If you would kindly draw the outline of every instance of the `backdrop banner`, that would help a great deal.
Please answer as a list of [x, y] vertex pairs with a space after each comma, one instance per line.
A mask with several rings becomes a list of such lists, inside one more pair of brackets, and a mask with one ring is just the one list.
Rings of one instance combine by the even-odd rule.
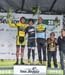
[[[7, 23], [7, 13], [0, 13], [0, 59], [15, 59], [16, 57], [15, 53], [16, 55], [16, 37], [17, 29], [15, 28], [10, 28], [8, 24]], [[47, 35], [46, 33], [46, 38], [49, 37], [50, 32], [53, 32], [51, 31], [55, 32], [57, 38], [60, 34], [61, 29], [63, 26], [63, 15], [40, 15], [43, 19], [43, 23], [47, 25], [48, 25], [49, 30], [46, 31]], [[24, 16], [26, 19], [26, 23], [28, 23], [28, 19], [31, 18], [32, 18], [36, 21], [37, 18], [38, 20], [38, 16], [37, 15], [33, 16], [32, 14], [17, 14], [13, 13], [12, 15], [12, 19], [14, 23], [18, 22], [20, 18], [20, 17]], [[24, 53], [24, 59], [27, 59], [27, 45], [25, 48], [25, 53], [24, 51], [25, 55]], [[58, 18], [59, 22], [57, 26], [55, 26], [55, 21], [54, 23], [55, 18]], [[38, 59], [37, 49], [36, 47], [35, 54], [35, 59]], [[59, 54], [57, 54], [57, 58], [59, 58]], [[58, 60], [59, 62], [59, 59]]]

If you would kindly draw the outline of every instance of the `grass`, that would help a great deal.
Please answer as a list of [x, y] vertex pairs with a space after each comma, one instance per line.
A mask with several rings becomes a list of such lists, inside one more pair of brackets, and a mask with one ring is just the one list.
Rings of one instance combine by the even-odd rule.
[[[13, 66], [16, 61], [14, 60], [0, 60], [0, 67], [3, 66]], [[34, 62], [36, 63], [34, 64], [40, 64], [38, 60]], [[23, 63], [28, 64], [28, 61], [26, 60], [23, 61], [25, 62]], [[51, 62], [52, 68], [54, 67], [53, 64], [53, 62]], [[60, 64], [58, 62], [58, 67], [60, 67]], [[32, 61], [29, 62], [32, 64]], [[46, 65], [47, 67], [47, 63], [46, 61]], [[20, 65], [20, 60], [19, 63]], [[44, 61], [43, 64], [45, 63]]]
[[0, 59], [0, 67], [5, 66], [13, 66], [15, 62], [15, 60], [5, 60], [1, 61]]

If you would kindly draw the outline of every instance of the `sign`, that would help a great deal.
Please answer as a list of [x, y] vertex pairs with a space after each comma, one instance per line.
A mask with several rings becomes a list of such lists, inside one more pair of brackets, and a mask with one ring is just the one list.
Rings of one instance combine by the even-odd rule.
[[14, 66], [14, 75], [46, 75], [46, 66], [40, 65], [18, 65]]

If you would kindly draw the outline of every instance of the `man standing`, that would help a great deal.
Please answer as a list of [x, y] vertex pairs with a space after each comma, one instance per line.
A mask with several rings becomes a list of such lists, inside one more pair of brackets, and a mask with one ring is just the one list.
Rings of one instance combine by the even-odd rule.
[[58, 42], [60, 55], [60, 59], [61, 69], [65, 70], [64, 69], [65, 66], [64, 65], [65, 51], [65, 29], [62, 29], [61, 32], [61, 36], [58, 37]]
[[[17, 29], [16, 42], [16, 61], [15, 65], [17, 65], [19, 60], [19, 51], [21, 50], [21, 64], [25, 64], [23, 62], [24, 51], [25, 45], [25, 36], [26, 36], [25, 32], [27, 25], [25, 23], [25, 17], [21, 17], [20, 20], [20, 22], [16, 23], [12, 23], [11, 19], [9, 17], [8, 22], [9, 26], [14, 28], [15, 26]], [[20, 48], [21, 46], [21, 49]]]
[[[41, 65], [42, 63], [43, 62], [41, 61], [46, 61], [46, 26], [42, 23], [43, 21], [42, 17], [39, 17], [38, 20], [38, 25], [36, 27], [36, 31], [37, 43], [38, 54], [38, 58]], [[43, 53], [43, 60], [42, 60], [42, 55]], [[41, 53], [42, 50], [42, 54]]]
[[35, 40], [35, 28], [33, 24], [33, 22], [34, 24], [33, 19], [29, 19], [29, 25], [26, 29], [26, 33], [28, 34], [28, 39], [27, 43], [28, 49], [28, 64], [30, 64], [30, 55], [32, 51], [32, 59], [34, 65], [35, 61], [34, 63], [35, 59], [35, 45], [36, 47]]

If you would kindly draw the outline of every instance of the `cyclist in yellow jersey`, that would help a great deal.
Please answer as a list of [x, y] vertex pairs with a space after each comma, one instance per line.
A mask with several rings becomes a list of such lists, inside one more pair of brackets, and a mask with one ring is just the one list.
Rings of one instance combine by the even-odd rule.
[[25, 31], [27, 27], [27, 25], [25, 23], [25, 17], [21, 17], [20, 20], [21, 21], [15, 24], [16, 23], [12, 23], [12, 22], [9, 18], [8, 21], [9, 26], [14, 28], [15, 26], [18, 30], [16, 38], [16, 64], [15, 62], [16, 66], [18, 63], [18, 61], [20, 48], [21, 45], [21, 64], [25, 64], [23, 62], [24, 50], [26, 42], [25, 44], [25, 38], [26, 34]]

